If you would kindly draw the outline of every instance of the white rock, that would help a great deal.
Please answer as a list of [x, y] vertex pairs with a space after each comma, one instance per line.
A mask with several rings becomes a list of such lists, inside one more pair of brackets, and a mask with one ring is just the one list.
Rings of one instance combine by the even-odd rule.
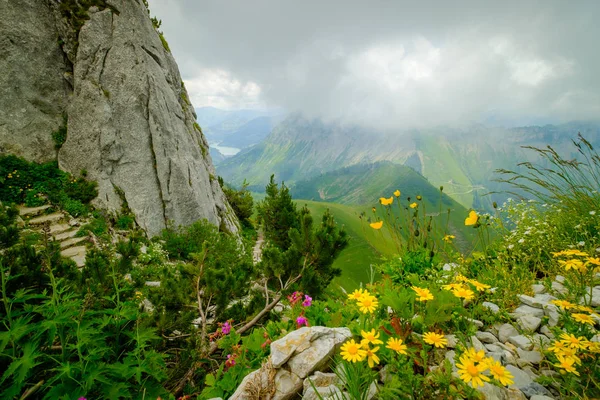
[[541, 353], [537, 351], [530, 351], [522, 350], [521, 348], [517, 348], [517, 352], [520, 358], [524, 360], [533, 364], [538, 364], [542, 361], [543, 357]]
[[483, 343], [490, 344], [498, 342], [498, 340], [496, 336], [491, 333], [487, 332], [482, 332], [478, 331], [475, 336]]
[[498, 337], [500, 342], [505, 343], [507, 342], [510, 337], [519, 335], [519, 333], [516, 328], [515, 328], [510, 324], [505, 324], [501, 326], [500, 326], [498, 330]]
[[545, 286], [541, 284], [533, 284], [532, 286], [532, 290], [533, 290], [535, 294], [541, 294], [546, 293], [547, 290]]
[[497, 314], [500, 310], [499, 306], [491, 302], [484, 302], [483, 301], [482, 306], [490, 310], [493, 314]]
[[533, 344], [530, 339], [525, 336], [521, 335], [517, 335], [519, 336], [514, 336], [510, 337], [508, 341], [515, 346], [524, 350], [530, 350], [533, 348]]
[[516, 309], [515, 310], [513, 314], [518, 318], [518, 317], [526, 315], [530, 315], [536, 317], [541, 318], [545, 315], [543, 309], [538, 308], [529, 306], [527, 305], [522, 305]]
[[537, 317], [529, 315], [525, 315], [525, 316], [520, 317], [516, 320], [522, 330], [534, 332], [540, 327], [541, 323], [541, 319]]
[[509, 365], [505, 368], [514, 376], [514, 383], [508, 387], [515, 388], [519, 389], [528, 385], [533, 382], [530, 376], [524, 371], [512, 365]]

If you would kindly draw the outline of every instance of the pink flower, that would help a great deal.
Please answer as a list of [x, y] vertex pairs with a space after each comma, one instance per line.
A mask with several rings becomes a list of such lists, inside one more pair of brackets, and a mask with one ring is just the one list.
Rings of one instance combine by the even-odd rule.
[[225, 365], [228, 369], [229, 368], [233, 366], [236, 365], [236, 361], [235, 360], [237, 356], [236, 354], [232, 355], [233, 354], [228, 354], [227, 356], [227, 360], [225, 361]]
[[302, 306], [307, 307], [311, 306], [312, 302], [312, 298], [310, 296], [306, 295], [305, 294], [305, 299], [302, 304]]
[[308, 326], [308, 319], [301, 315], [302, 316], [297, 317], [296, 321], [297, 325], [298, 329], [299, 328], [302, 326]]
[[296, 291], [289, 295], [288, 298], [289, 302], [293, 305], [301, 299], [302, 295], [302, 293]]
[[221, 328], [221, 332], [225, 335], [227, 335], [229, 334], [231, 330], [231, 326], [229, 322], [227, 321], [224, 323], [223, 324]]

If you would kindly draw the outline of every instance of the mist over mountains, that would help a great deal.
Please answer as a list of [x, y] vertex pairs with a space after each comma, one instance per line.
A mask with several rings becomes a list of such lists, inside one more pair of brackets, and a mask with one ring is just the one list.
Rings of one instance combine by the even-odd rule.
[[326, 123], [319, 119], [310, 119], [294, 113], [274, 127], [271, 133], [260, 143], [246, 149], [220, 163], [217, 168], [218, 174], [233, 185], [241, 185], [245, 179], [253, 190], [262, 191], [271, 174], [293, 187], [297, 182], [317, 177], [342, 168], [385, 161], [407, 166], [423, 176], [435, 187], [444, 186], [446, 192], [465, 207], [489, 209], [493, 201], [502, 201], [507, 195], [483, 196], [490, 192], [505, 190], [506, 186], [493, 181], [500, 176], [494, 172], [499, 168], [514, 169], [522, 161], [536, 161], [536, 154], [520, 146], [544, 147], [549, 144], [567, 158], [577, 158], [576, 150], [569, 143], [580, 133], [593, 143], [600, 143], [600, 124], [589, 122], [573, 122], [559, 125], [529, 126], [513, 128], [491, 127], [477, 124], [461, 127], [443, 127], [427, 129], [414, 129], [401, 132], [382, 131], [338, 123]]

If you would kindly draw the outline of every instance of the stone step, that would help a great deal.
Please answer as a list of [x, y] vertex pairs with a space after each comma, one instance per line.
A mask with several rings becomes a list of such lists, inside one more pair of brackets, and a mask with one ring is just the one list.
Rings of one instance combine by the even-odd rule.
[[87, 251], [85, 246], [79, 246], [75, 247], [71, 247], [61, 251], [61, 255], [64, 257], [70, 258], [76, 263], [78, 267], [82, 268], [85, 264], [86, 255], [86, 251]]
[[78, 230], [74, 230], [76, 229], [72, 230], [68, 230], [58, 234], [52, 235], [54, 239], [54, 240], [58, 241], [62, 241], [61, 242], [74, 237], [78, 232]]
[[31, 225], [41, 225], [47, 223], [52, 223], [57, 222], [63, 219], [66, 216], [62, 213], [58, 212], [38, 217], [35, 217], [27, 222]]
[[61, 249], [66, 249], [70, 247], [76, 246], [82, 243], [87, 241], [87, 237], [72, 237], [72, 238], [62, 241], [60, 244]]
[[70, 230], [72, 228], [69, 224], [65, 223], [66, 224], [53, 224], [50, 226], [50, 230], [49, 235], [54, 236], [63, 233]]
[[34, 217], [40, 215], [42, 212], [51, 207], [51, 205], [42, 205], [44, 206], [34, 207], [18, 206], [19, 214], [20, 216], [25, 217]]

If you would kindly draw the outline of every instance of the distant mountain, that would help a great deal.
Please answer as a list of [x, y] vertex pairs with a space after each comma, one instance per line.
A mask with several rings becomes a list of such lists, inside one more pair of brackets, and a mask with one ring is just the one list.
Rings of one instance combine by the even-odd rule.
[[427, 178], [434, 187], [444, 186], [444, 192], [450, 195], [466, 207], [490, 209], [492, 201], [502, 202], [507, 196], [498, 195], [484, 196], [487, 192], [500, 191], [506, 188], [493, 180], [497, 175], [493, 172], [499, 168], [515, 169], [519, 162], [536, 160], [535, 154], [520, 147], [525, 145], [543, 147], [549, 144], [564, 153], [565, 157], [574, 158], [577, 154], [570, 142], [580, 132], [593, 143], [600, 143], [600, 123], [571, 123], [559, 125], [534, 126], [509, 129], [473, 125], [461, 128], [442, 128], [401, 132], [380, 132], [364, 128], [333, 123], [327, 124], [319, 120], [311, 120], [293, 114], [277, 125], [262, 143], [243, 151], [221, 163], [216, 171], [228, 182], [238, 186], [245, 178], [255, 190], [263, 190], [271, 174], [291, 185], [334, 170], [354, 165], [385, 161], [409, 166]]
[[203, 107], [196, 109], [197, 121], [201, 127], [210, 144], [241, 149], [251, 146], [260, 142], [266, 138], [271, 131], [274, 125], [280, 122], [284, 118], [279, 110], [257, 111], [259, 110], [223, 110], [212, 107]]

